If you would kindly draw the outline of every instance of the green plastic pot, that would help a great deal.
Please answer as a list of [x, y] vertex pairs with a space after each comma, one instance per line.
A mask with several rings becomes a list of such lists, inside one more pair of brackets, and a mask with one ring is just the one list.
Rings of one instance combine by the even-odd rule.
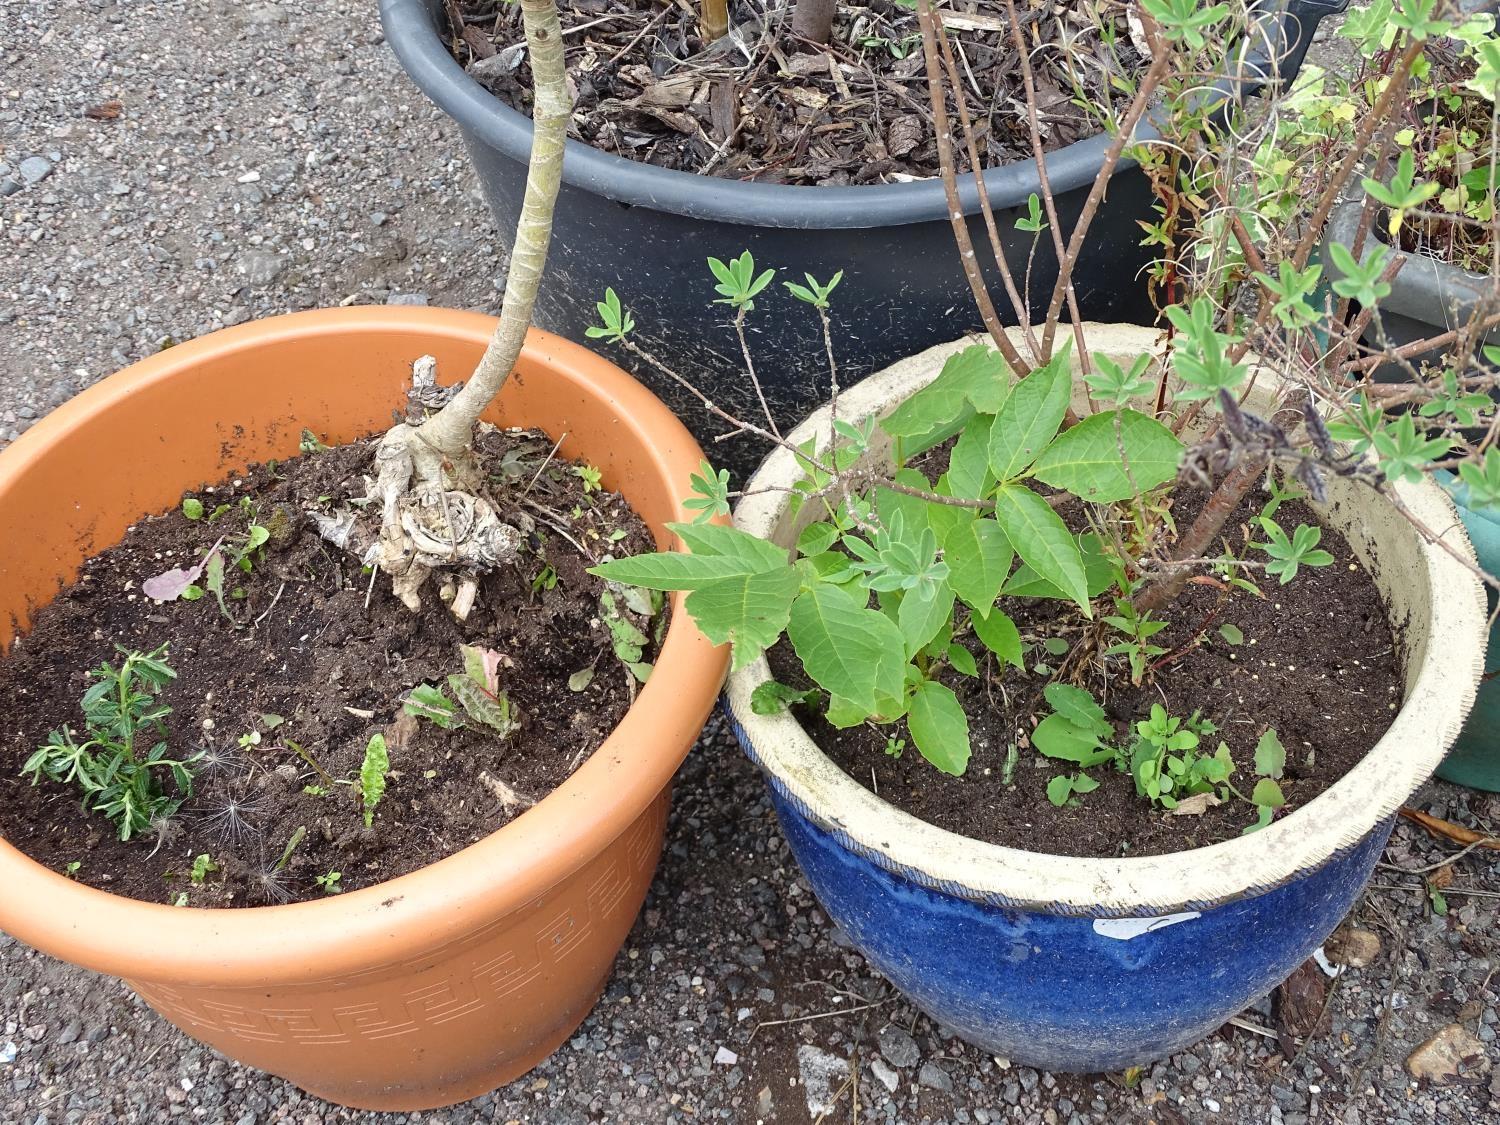
[[[1444, 780], [1481, 790], [1500, 792], [1500, 679], [1481, 681], [1474, 706], [1463, 730], [1450, 752], [1436, 772]], [[1490, 575], [1500, 574], [1500, 508], [1469, 506], [1468, 488], [1452, 474], [1444, 472], [1437, 475], [1454, 500], [1473, 544], [1479, 565]], [[1490, 630], [1485, 668], [1486, 676], [1500, 669], [1500, 622]], [[1486, 587], [1490, 613], [1494, 612], [1496, 601], [1495, 590]]]

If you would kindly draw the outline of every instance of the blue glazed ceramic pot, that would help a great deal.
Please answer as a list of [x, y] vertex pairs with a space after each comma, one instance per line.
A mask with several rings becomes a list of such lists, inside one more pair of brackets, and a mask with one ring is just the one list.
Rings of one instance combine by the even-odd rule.
[[[1478, 579], [1459, 560], [1473, 555], [1450, 501], [1436, 485], [1398, 486], [1399, 498], [1422, 525], [1442, 531], [1447, 548], [1429, 543], [1383, 499], [1364, 486], [1338, 479], [1320, 516], [1343, 534], [1377, 581], [1401, 642], [1407, 693], [1389, 731], [1354, 769], [1318, 798], [1253, 835], [1185, 853], [1125, 859], [1065, 858], [982, 843], [926, 824], [881, 800], [834, 765], [787, 712], [757, 716], [750, 707], [751, 692], [771, 675], [762, 658], [731, 675], [724, 703], [744, 750], [764, 770], [788, 844], [825, 910], [873, 964], [921, 1008], [977, 1045], [1017, 1062], [1057, 1071], [1088, 1072], [1145, 1064], [1191, 1045], [1279, 983], [1320, 945], [1357, 899], [1389, 835], [1394, 813], [1439, 764], [1471, 707], [1485, 652], [1485, 600]], [[798, 476], [791, 455], [778, 450], [751, 482], [735, 518], [741, 528], [783, 544], [792, 544], [806, 521], [788, 512], [785, 488]], [[851, 421], [884, 414], [937, 375], [946, 357], [971, 340], [926, 351], [840, 394], [839, 417]], [[1156, 342], [1148, 329], [1090, 324], [1087, 345], [1127, 365]], [[797, 443], [830, 430], [826, 409], [791, 436]]]

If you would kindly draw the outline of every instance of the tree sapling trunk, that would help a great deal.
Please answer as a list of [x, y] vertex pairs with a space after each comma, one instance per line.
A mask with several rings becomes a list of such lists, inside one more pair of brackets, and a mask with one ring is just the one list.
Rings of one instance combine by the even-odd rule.
[[833, 21], [836, 11], [836, 0], [796, 0], [792, 20], [792, 31], [795, 36], [814, 43], [827, 44], [831, 37]]
[[415, 364], [406, 420], [384, 434], [376, 454], [377, 473], [369, 510], [379, 516], [378, 531], [353, 512], [317, 518], [324, 537], [392, 576], [394, 593], [413, 611], [421, 607], [420, 590], [433, 570], [447, 572], [442, 594], [457, 617], [467, 617], [477, 591], [477, 576], [515, 557], [522, 540], [521, 532], [501, 519], [475, 458], [474, 443], [477, 421], [508, 379], [524, 343], [548, 250], [571, 109], [565, 74], [562, 33], [554, 0], [521, 0], [525, 35], [534, 78], [533, 141], [524, 196], [498, 326], [469, 380], [457, 389], [440, 389], [434, 384], [435, 363], [427, 356]]
[[728, 30], [727, 0], [700, 0], [700, 31], [705, 42], [713, 42], [724, 36]]

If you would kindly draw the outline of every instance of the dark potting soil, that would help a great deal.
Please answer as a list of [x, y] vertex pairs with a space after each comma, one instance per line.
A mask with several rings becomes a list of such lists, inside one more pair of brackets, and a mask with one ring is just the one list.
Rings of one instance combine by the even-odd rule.
[[[570, 135], [600, 150], [655, 166], [742, 180], [803, 185], [860, 185], [940, 175], [916, 12], [888, 0], [839, 4], [831, 44], [819, 48], [792, 35], [790, 3], [773, 9], [739, 0], [729, 2], [730, 33], [711, 45], [701, 40], [695, 6], [656, 0], [559, 0], [574, 107]], [[1101, 131], [1101, 122], [1082, 108], [1118, 100], [1111, 76], [1134, 73], [1142, 63], [1123, 14], [1091, 14], [1086, 7], [1065, 2], [1040, 8], [1017, 5], [1035, 72], [1041, 143], [1048, 152]], [[946, 13], [946, 24], [965, 83], [964, 96], [981, 165], [998, 166], [1033, 157], [1022, 75], [1002, 2], [978, 0]], [[515, 110], [530, 114], [533, 82], [523, 51], [519, 6], [488, 0], [447, 0], [450, 48], [474, 77]], [[947, 94], [960, 171], [970, 167], [952, 89]], [[1116, 32], [1112, 48], [1103, 42], [1097, 20]]]
[[[188, 494], [203, 501], [206, 517], [190, 521], [180, 509], [138, 521], [120, 543], [85, 563], [78, 580], [38, 614], [32, 628], [0, 662], [0, 692], [13, 719], [0, 739], [0, 835], [41, 863], [99, 888], [144, 900], [204, 906], [243, 906], [320, 897], [315, 877], [337, 871], [341, 889], [357, 889], [418, 869], [478, 841], [520, 814], [498, 798], [499, 784], [537, 801], [568, 778], [619, 722], [636, 694], [637, 682], [615, 654], [599, 608], [603, 582], [585, 572], [599, 557], [653, 550], [652, 536], [619, 495], [590, 488], [574, 467], [548, 456], [553, 443], [540, 433], [490, 432], [479, 440], [505, 519], [529, 532], [520, 562], [486, 575], [470, 619], [457, 622], [428, 582], [419, 614], [399, 603], [383, 575], [371, 582], [356, 559], [323, 542], [304, 512], [364, 495], [373, 450], [363, 443], [309, 454]], [[172, 756], [205, 751], [192, 795], [159, 831], [123, 843], [103, 815], [83, 812], [77, 790], [49, 780], [35, 786], [18, 774], [30, 753], [65, 723], [83, 731], [79, 701], [101, 661], [120, 667], [119, 649], [150, 651], [165, 643], [178, 678], [163, 691]], [[461, 643], [502, 653], [499, 681], [521, 726], [503, 739], [482, 728], [445, 730], [402, 713], [408, 691], [462, 671]], [[221, 536], [232, 545], [251, 522], [244, 501], [273, 536], [252, 572], [225, 575], [227, 618], [213, 596], [158, 604], [139, 592], [143, 579], [200, 561]], [[391, 773], [369, 830], [354, 786], [370, 737], [379, 731], [386, 737]], [[200, 854], [218, 867], [196, 885], [189, 876]], [[276, 865], [299, 828], [306, 833], [279, 871]], [[652, 620], [626, 609], [634, 623], [656, 638]], [[329, 777], [323, 777], [290, 747], [300, 745]]]
[[[1403, 698], [1401, 662], [1376, 586], [1340, 534], [1325, 527], [1320, 545], [1336, 559], [1328, 568], [1305, 568], [1285, 587], [1262, 572], [1247, 572], [1264, 596], [1195, 583], [1161, 616], [1172, 624], [1151, 640], [1168, 651], [1159, 669], [1137, 688], [1113, 661], [1107, 681], [1094, 665], [1077, 680], [1094, 694], [1116, 725], [1115, 745], [1128, 745], [1133, 722], [1147, 716], [1154, 702], [1184, 720], [1196, 709], [1221, 729], [1202, 743], [1209, 753], [1224, 739], [1237, 765], [1231, 781], [1246, 794], [1254, 785], [1254, 749], [1262, 733], [1274, 727], [1287, 751], [1282, 815], [1314, 799], [1360, 761], [1391, 724]], [[1254, 806], [1234, 798], [1199, 815], [1171, 815], [1135, 793], [1134, 779], [1106, 764], [1088, 771], [1101, 784], [1071, 806], [1055, 807], [1045, 795], [1049, 780], [1073, 769], [1030, 748], [1029, 733], [1050, 710], [1041, 692], [1067, 658], [1044, 650], [1045, 639], [1079, 642], [1089, 627], [1075, 607], [1049, 600], [1002, 598], [999, 606], [1013, 617], [1027, 646], [1027, 673], [1004, 667], [970, 634], [963, 641], [979, 662], [979, 679], [947, 671], [941, 679], [956, 692], [968, 716], [973, 752], [964, 777], [950, 777], [929, 764], [912, 745], [905, 723], [838, 730], [807, 706], [795, 709], [799, 719], [829, 757], [865, 788], [919, 819], [975, 839], [1031, 851], [1082, 857], [1160, 855], [1230, 840], [1256, 819]], [[1237, 559], [1264, 559], [1264, 553], [1245, 548], [1248, 519], [1259, 511], [1265, 495], [1254, 489], [1225, 528]], [[801, 687], [810, 686], [785, 640], [768, 654], [776, 679]], [[1294, 502], [1283, 504], [1275, 516], [1284, 529], [1318, 521], [1310, 507]], [[1182, 490], [1175, 518], [1182, 527], [1194, 516], [1202, 497]], [[1222, 624], [1238, 628], [1243, 642], [1231, 645], [1219, 631]], [[885, 752], [890, 736], [908, 743], [898, 758]], [[1076, 502], [1059, 512], [1080, 527]]]

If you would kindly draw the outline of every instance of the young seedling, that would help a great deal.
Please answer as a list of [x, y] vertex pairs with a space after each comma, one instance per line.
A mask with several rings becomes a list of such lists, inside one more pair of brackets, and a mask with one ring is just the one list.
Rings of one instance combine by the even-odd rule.
[[202, 886], [209, 874], [219, 871], [220, 867], [209, 854], [203, 853], [195, 857], [189, 875], [190, 882], [195, 886]]
[[314, 877], [314, 884], [322, 890], [325, 895], [341, 894], [344, 888], [340, 885], [341, 873], [337, 871], [331, 871]]
[[[30, 756], [20, 771], [36, 785], [44, 778], [79, 788], [85, 808], [102, 814], [115, 825], [122, 842], [150, 829], [154, 821], [169, 820], [193, 792], [193, 771], [200, 754], [184, 759], [169, 758], [165, 720], [172, 710], [158, 696], [177, 674], [166, 662], [167, 645], [147, 654], [116, 647], [125, 657], [118, 670], [105, 662], [90, 674], [96, 681], [84, 694], [79, 705], [84, 715], [84, 740], [80, 742], [70, 725], [51, 732], [47, 742]], [[177, 793], [165, 793], [158, 776], [163, 772], [170, 774]]]
[[390, 764], [386, 740], [382, 734], [376, 733], [370, 739], [366, 748], [360, 771], [357, 787], [363, 811], [363, 817], [366, 828], [372, 828], [376, 808], [385, 794]]

